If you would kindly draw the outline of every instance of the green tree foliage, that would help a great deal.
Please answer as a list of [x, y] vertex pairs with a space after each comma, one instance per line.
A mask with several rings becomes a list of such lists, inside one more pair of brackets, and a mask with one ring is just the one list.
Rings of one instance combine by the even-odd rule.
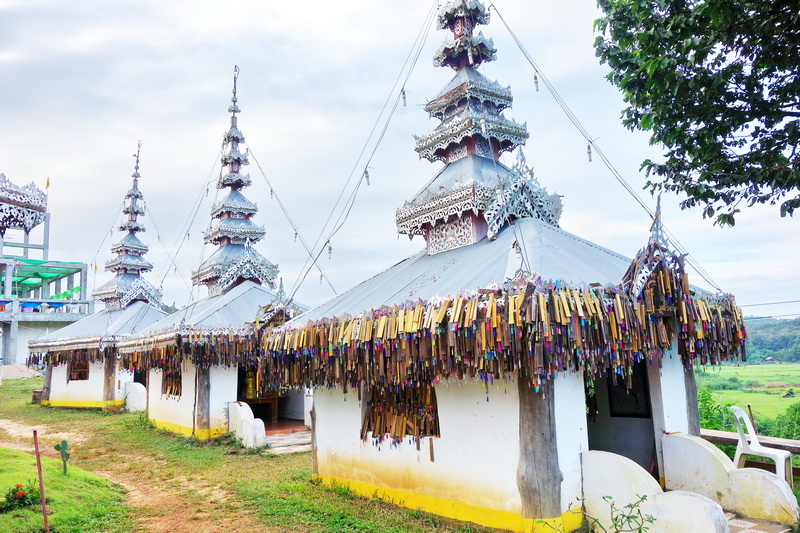
[[746, 318], [745, 322], [748, 334], [747, 345], [747, 352], [748, 360], [754, 362], [762, 361], [769, 357], [773, 357], [776, 361], [787, 362], [800, 362], [800, 318], [791, 320], [775, 319], [764, 319]]
[[596, 28], [601, 34], [595, 41], [596, 54], [613, 69], [607, 78], [620, 89], [628, 106], [623, 112], [623, 123], [629, 128], [650, 132], [650, 142], [666, 147], [664, 161], [644, 160], [650, 191], [663, 190], [685, 193], [681, 208], [702, 207], [704, 217], [716, 217], [716, 223], [733, 225], [741, 205], [779, 204], [782, 217], [800, 207], [800, 120], [800, 9], [796, 0], [597, 0], [605, 16], [596, 21]]

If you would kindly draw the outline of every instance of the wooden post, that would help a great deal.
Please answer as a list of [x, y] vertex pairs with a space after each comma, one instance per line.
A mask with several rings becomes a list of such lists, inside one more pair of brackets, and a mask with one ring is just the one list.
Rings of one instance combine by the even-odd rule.
[[195, 418], [196, 438], [198, 433], [202, 435], [199, 440], [205, 440], [209, 438], [208, 431], [210, 428], [210, 367], [198, 367], [196, 369], [197, 376], [195, 393], [196, 397], [196, 420]]
[[46, 502], [43, 479], [43, 474], [41, 465], [41, 461], [38, 438], [38, 432], [34, 428], [33, 433], [38, 474], [39, 482], [41, 504], [44, 523], [44, 528], [46, 533], [49, 533], [49, 524], [48, 520]]
[[104, 408], [110, 407], [114, 399], [114, 389], [116, 373], [116, 356], [112, 351], [111, 355], [104, 356], [103, 360], [104, 364], [103, 396]]
[[518, 378], [519, 399], [520, 455], [517, 473], [517, 481], [522, 503], [522, 514], [524, 519], [545, 519], [561, 517], [561, 484], [562, 478], [559, 467], [555, 422], [554, 395], [554, 386], [552, 380], [547, 380], [540, 385], [539, 392], [529, 385], [529, 380], [520, 374]]
[[697, 384], [694, 369], [691, 363], [683, 364], [686, 389], [686, 404], [688, 423], [689, 435], [700, 436], [699, 410], [697, 394]]
[[54, 367], [49, 364], [46, 368], [44, 384], [43, 384], [41, 400], [44, 401], [49, 401], [50, 399], [52, 378]]
[[311, 427], [311, 434], [312, 466], [312, 475], [318, 475], [318, 462], [317, 451], [316, 428], [316, 419], [315, 398], [312, 398], [312, 407], [310, 411]]

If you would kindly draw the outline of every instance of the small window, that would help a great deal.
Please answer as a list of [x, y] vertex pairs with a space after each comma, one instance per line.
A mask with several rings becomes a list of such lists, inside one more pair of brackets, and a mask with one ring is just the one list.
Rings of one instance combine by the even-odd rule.
[[89, 364], [88, 360], [74, 360], [69, 362], [68, 371], [68, 381], [80, 381], [89, 379]]
[[175, 396], [181, 396], [182, 392], [182, 373], [179, 365], [178, 367], [165, 369], [162, 372], [162, 395]]

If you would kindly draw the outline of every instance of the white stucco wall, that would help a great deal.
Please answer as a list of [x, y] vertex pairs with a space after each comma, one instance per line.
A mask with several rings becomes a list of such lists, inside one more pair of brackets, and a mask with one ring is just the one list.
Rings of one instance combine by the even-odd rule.
[[210, 396], [209, 400], [210, 414], [210, 428], [228, 428], [228, 406], [230, 402], [235, 402], [237, 399], [238, 372], [237, 367], [212, 366], [209, 371], [210, 387]]
[[89, 364], [89, 379], [67, 381], [69, 364], [61, 364], [50, 368], [52, 375], [51, 382], [50, 403], [55, 406], [92, 407], [102, 407], [103, 397], [104, 365], [101, 361]]
[[434, 439], [434, 462], [429, 457], [429, 438], [424, 438], [419, 451], [407, 440], [395, 448], [385, 441], [378, 447], [370, 440], [360, 441], [361, 407], [355, 392], [344, 394], [339, 390], [315, 389], [316, 433], [318, 474], [450, 501], [517, 514], [521, 513], [521, 502], [517, 486], [517, 468], [519, 457], [519, 401], [516, 382], [489, 388], [488, 395], [482, 383], [472, 382], [464, 384], [436, 385], [440, 422], [441, 438]]
[[133, 382], [134, 377], [132, 371], [119, 368], [118, 364], [114, 383], [114, 400], [119, 401], [125, 400], [126, 396], [126, 388], [127, 384]]
[[648, 366], [648, 374], [656, 434], [656, 438], [660, 440], [662, 433], [678, 432], [689, 433], [689, 426], [686, 401], [686, 385], [682, 362], [678, 354], [676, 344], [673, 344], [672, 356], [667, 355], [662, 359], [660, 369], [656, 362]]
[[554, 404], [556, 415], [556, 433], [559, 465], [563, 478], [561, 485], [561, 501], [562, 513], [572, 509], [581, 509], [582, 501], [582, 478], [581, 453], [589, 449], [583, 373], [566, 372], [557, 374], [554, 384]]
[[180, 397], [161, 395], [162, 379], [162, 372], [157, 369], [150, 369], [148, 393], [148, 418], [158, 426], [174, 432], [186, 435], [191, 435], [194, 422], [195, 378], [195, 367], [191, 365], [184, 365], [182, 375], [182, 393]]

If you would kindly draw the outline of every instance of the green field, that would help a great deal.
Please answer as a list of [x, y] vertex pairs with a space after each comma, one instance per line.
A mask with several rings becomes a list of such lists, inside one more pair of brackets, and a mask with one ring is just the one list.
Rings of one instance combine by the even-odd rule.
[[[744, 407], [749, 403], [752, 407], [754, 413], [771, 418], [783, 413], [792, 403], [800, 402], [800, 363], [785, 364], [733, 365], [706, 366], [705, 370], [697, 373], [698, 385], [713, 388], [711, 384], [726, 381], [730, 382], [730, 378], [737, 378], [742, 387], [737, 390], [713, 390], [713, 394], [722, 404], [731, 403]], [[797, 395], [793, 398], [782, 398], [783, 394], [792, 388]]]

